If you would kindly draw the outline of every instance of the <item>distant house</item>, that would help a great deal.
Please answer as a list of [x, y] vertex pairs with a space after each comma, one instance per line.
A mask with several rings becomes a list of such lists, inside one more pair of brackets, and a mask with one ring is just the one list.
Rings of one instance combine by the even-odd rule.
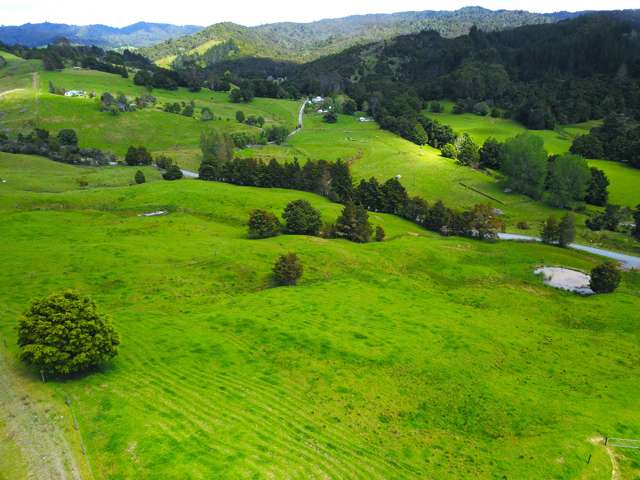
[[324, 102], [324, 98], [320, 96], [316, 96], [310, 101], [315, 104], [323, 103]]
[[370, 122], [374, 120], [368, 117], [359, 117], [359, 121], [362, 122]]
[[85, 96], [85, 92], [81, 90], [69, 90], [64, 93], [64, 96], [68, 97], [72, 97]]

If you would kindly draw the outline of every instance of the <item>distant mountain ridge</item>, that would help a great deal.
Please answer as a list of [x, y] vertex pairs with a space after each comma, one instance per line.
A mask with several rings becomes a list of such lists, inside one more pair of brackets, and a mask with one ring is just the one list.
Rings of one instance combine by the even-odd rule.
[[189, 55], [207, 64], [250, 56], [302, 62], [339, 52], [354, 45], [374, 42], [428, 29], [436, 31], [445, 37], [451, 38], [467, 34], [473, 25], [485, 31], [502, 30], [521, 26], [551, 23], [576, 17], [583, 13], [562, 12], [546, 14], [505, 10], [492, 11], [481, 7], [467, 7], [454, 11], [427, 11], [361, 15], [303, 23], [284, 22], [247, 27], [227, 22], [211, 25], [192, 35], [166, 41], [142, 50], [143, 54], [156, 61], [161, 60], [166, 64], [177, 56]]
[[49, 44], [61, 37], [67, 38], [70, 42], [85, 45], [94, 45], [105, 48], [115, 48], [124, 46], [141, 47], [150, 46], [168, 39], [193, 34], [203, 28], [199, 26], [189, 25], [180, 26], [169, 24], [160, 23], [138, 22], [128, 26], [120, 28], [99, 24], [80, 26], [45, 22], [33, 24], [29, 23], [19, 26], [0, 26], [0, 42], [11, 45], [19, 44], [31, 47], [37, 47]]

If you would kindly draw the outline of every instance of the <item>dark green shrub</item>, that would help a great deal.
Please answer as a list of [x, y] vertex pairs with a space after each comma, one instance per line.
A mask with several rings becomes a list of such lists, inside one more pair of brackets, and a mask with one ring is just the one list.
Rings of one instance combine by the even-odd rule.
[[116, 355], [119, 338], [108, 317], [98, 314], [95, 303], [88, 297], [82, 297], [74, 292], [69, 291], [62, 293], [54, 294], [43, 299], [34, 301], [20, 321], [18, 335], [21, 359], [27, 363], [34, 366], [44, 373], [58, 375], [66, 375], [87, 370], [111, 359]]
[[146, 182], [146, 179], [144, 174], [141, 170], [137, 170], [135, 174], [134, 179], [136, 184], [142, 184]]
[[181, 169], [176, 165], [171, 165], [162, 176], [163, 176], [163, 179], [172, 181], [173, 180], [178, 180], [182, 178], [183, 176]]
[[248, 237], [252, 239], [259, 239], [273, 237], [279, 235], [281, 232], [282, 227], [280, 222], [276, 216], [270, 212], [258, 209], [251, 211], [248, 226]]
[[305, 200], [296, 200], [288, 204], [282, 215], [286, 223], [286, 231], [291, 234], [308, 235], [317, 235], [322, 225], [321, 215], [318, 210], [312, 207], [310, 203]]
[[295, 285], [301, 277], [303, 273], [303, 265], [295, 253], [288, 253], [279, 257], [274, 266], [273, 271], [275, 281], [279, 285]]
[[593, 268], [591, 272], [591, 277], [590, 286], [593, 291], [597, 293], [610, 293], [616, 290], [621, 280], [621, 276], [619, 271], [613, 262], [606, 262]]

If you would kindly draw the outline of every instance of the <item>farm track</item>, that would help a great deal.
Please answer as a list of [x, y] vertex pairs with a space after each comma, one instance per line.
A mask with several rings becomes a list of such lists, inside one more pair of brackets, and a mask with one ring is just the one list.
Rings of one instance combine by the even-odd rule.
[[48, 407], [22, 390], [13, 366], [9, 365], [9, 361], [6, 356], [0, 353], [0, 413], [4, 418], [9, 434], [13, 438], [20, 449], [27, 465], [29, 474], [28, 478], [36, 480], [83, 480], [69, 444], [58, 423], [64, 419], [55, 415]]
[[26, 90], [23, 88], [18, 88], [16, 89], [12, 89], [4, 92], [0, 92], [0, 97], [4, 97], [3, 96], [18, 92]]

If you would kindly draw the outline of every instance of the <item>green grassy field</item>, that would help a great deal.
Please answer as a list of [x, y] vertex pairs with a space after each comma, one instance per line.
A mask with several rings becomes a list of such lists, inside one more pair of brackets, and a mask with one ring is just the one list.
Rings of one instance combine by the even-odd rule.
[[[122, 157], [130, 145], [144, 145], [155, 154], [163, 153], [172, 157], [183, 167], [197, 170], [200, 160], [199, 141], [201, 132], [208, 128], [217, 128], [228, 132], [239, 131], [259, 131], [255, 127], [239, 124], [235, 119], [235, 113], [241, 109], [247, 116], [252, 115], [265, 117], [266, 124], [284, 125], [291, 129], [295, 129], [300, 102], [259, 98], [248, 104], [234, 104], [229, 102], [227, 94], [205, 90], [198, 92], [190, 92], [183, 88], [175, 91], [157, 90], [151, 92], [158, 100], [158, 106], [113, 116], [99, 110], [96, 100], [87, 98], [71, 98], [50, 94], [48, 90], [49, 81], [58, 87], [95, 92], [98, 97], [104, 92], [123, 93], [131, 98], [149, 93], [144, 88], [134, 85], [132, 80], [101, 72], [69, 69], [61, 72], [43, 72], [39, 74], [39, 92], [37, 104], [31, 87], [32, 75], [25, 73], [7, 76], [7, 89], [14, 84], [26, 89], [0, 100], [0, 108], [3, 112], [2, 125], [13, 131], [25, 131], [37, 126], [55, 131], [64, 128], [74, 128], [78, 132], [81, 145], [109, 150]], [[161, 112], [164, 103], [195, 101], [197, 116], [201, 107], [209, 107], [217, 118], [213, 121], [203, 122], [197, 118]], [[0, 78], [0, 87], [4, 88]]]
[[[102, 311], [111, 315], [123, 338], [119, 355], [110, 365], [88, 376], [42, 384], [36, 376], [19, 369], [20, 381], [62, 410], [66, 397], [72, 400], [94, 479], [327, 478], [610, 478], [609, 459], [587, 440], [597, 434], [638, 437], [639, 326], [633, 316], [640, 306], [640, 273], [624, 273], [622, 286], [615, 294], [585, 298], [547, 288], [531, 272], [540, 264], [590, 269], [599, 259], [549, 246], [509, 243], [492, 244], [437, 236], [389, 215], [373, 215], [373, 223], [385, 227], [389, 241], [364, 245], [300, 236], [283, 236], [261, 241], [246, 240], [246, 218], [253, 207], [280, 213], [288, 201], [305, 197], [331, 221], [341, 207], [314, 195], [294, 191], [248, 188], [189, 180], [129, 186], [134, 167], [79, 168], [30, 157], [0, 154], [0, 217], [3, 247], [0, 251], [0, 329], [2, 354], [15, 357], [16, 321], [31, 299], [69, 287], [94, 296]], [[269, 271], [277, 255], [297, 251], [305, 265], [304, 279], [296, 288], [272, 288]], [[171, 212], [166, 217], [144, 218], [137, 214], [163, 208]], [[78, 186], [78, 177], [90, 178], [87, 188]], [[21, 182], [23, 172], [35, 172]]]
[[[504, 141], [521, 133], [528, 131], [524, 126], [514, 121], [500, 118], [484, 117], [469, 113], [465, 114], [455, 114], [451, 113], [453, 102], [443, 100], [444, 113], [425, 112], [426, 115], [452, 127], [456, 133], [461, 134], [467, 132], [479, 146], [489, 137], [493, 137], [500, 141]], [[611, 183], [609, 188], [610, 194], [610, 202], [617, 204], [633, 207], [640, 203], [640, 169], [635, 169], [616, 162], [611, 162], [600, 160], [589, 160], [589, 164], [605, 171]], [[598, 122], [593, 121], [572, 125], [559, 126], [555, 131], [546, 130], [529, 132], [543, 139], [547, 150], [551, 154], [558, 154], [568, 152], [573, 140], [576, 136], [587, 134]]]

